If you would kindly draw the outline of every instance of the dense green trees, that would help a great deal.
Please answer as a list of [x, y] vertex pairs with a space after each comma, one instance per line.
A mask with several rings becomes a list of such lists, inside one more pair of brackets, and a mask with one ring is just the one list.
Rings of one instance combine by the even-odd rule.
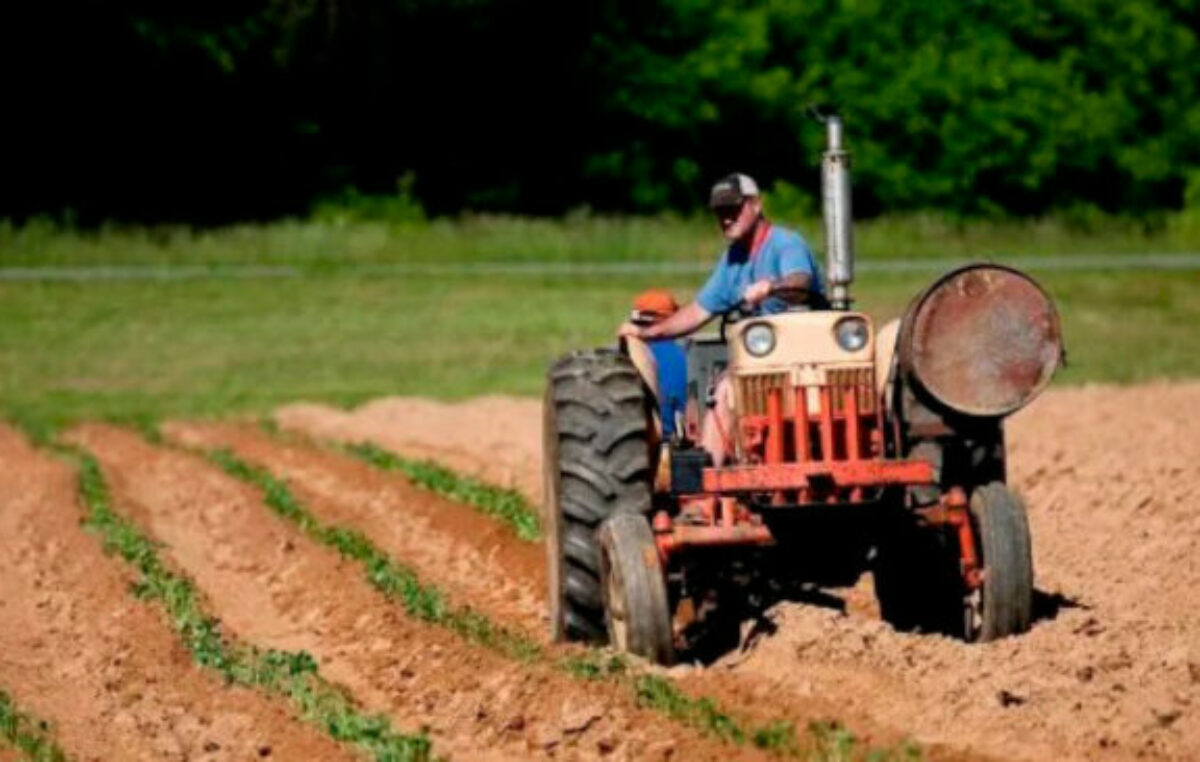
[[434, 213], [470, 208], [556, 213], [584, 204], [601, 210], [693, 209], [711, 178], [735, 168], [811, 190], [821, 131], [808, 115], [814, 105], [845, 113], [856, 158], [857, 204], [864, 212], [916, 208], [1027, 215], [1063, 208], [1134, 212], [1177, 207], [1200, 194], [1200, 157], [1200, 4], [1193, 0], [971, 0], [941, 4], [918, 0], [769, 0], [741, 3], [706, 0], [570, 3], [529, 0], [292, 0], [157, 3], [127, 1], [38, 11], [12, 24], [20, 44], [8, 48], [10, 142], [19, 161], [3, 175], [0, 216], [75, 209], [85, 220], [109, 217], [210, 221], [302, 211], [315, 198], [353, 187], [364, 193], [389, 193], [407, 175], [418, 198]]

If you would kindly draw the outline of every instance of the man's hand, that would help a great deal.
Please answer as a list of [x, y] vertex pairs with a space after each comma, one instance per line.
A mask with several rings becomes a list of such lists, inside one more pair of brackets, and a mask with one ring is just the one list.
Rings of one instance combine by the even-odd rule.
[[751, 284], [745, 290], [742, 298], [744, 303], [752, 307], [756, 307], [771, 295], [773, 284], [770, 280], [764, 279]]
[[619, 337], [632, 337], [647, 341], [654, 341], [664, 339], [672, 339], [689, 334], [711, 319], [712, 315], [695, 302], [690, 302], [671, 316], [652, 325], [640, 326], [628, 321], [621, 325], [617, 332]]
[[643, 329], [639, 326], [629, 321], [625, 321], [619, 328], [617, 333], [619, 337], [629, 337], [643, 339]]

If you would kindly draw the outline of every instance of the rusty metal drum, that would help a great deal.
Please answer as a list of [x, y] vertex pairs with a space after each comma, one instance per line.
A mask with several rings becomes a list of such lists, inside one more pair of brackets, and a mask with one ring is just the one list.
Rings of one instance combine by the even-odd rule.
[[1047, 385], [1064, 358], [1060, 318], [1050, 297], [1031, 277], [1016, 270], [993, 264], [972, 264], [949, 272], [926, 289], [910, 304], [900, 329], [900, 365], [938, 402], [956, 412], [972, 416], [997, 417], [1011, 414], [1035, 398]]

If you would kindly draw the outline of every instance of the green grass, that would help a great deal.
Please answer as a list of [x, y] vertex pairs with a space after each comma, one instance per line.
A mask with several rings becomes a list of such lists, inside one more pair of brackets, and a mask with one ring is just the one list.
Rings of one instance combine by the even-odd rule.
[[205, 610], [192, 580], [170, 569], [160, 559], [157, 547], [139, 528], [114, 510], [106, 483], [97, 461], [83, 450], [63, 450], [77, 461], [79, 469], [79, 487], [86, 509], [84, 526], [102, 537], [106, 550], [120, 556], [136, 570], [139, 576], [133, 593], [160, 606], [180, 639], [198, 664], [215, 671], [230, 683], [259, 689], [288, 698], [302, 718], [338, 741], [355, 745], [381, 762], [421, 761], [430, 759], [430, 741], [422, 734], [405, 734], [393, 730], [386, 716], [363, 714], [348, 695], [319, 676], [316, 663], [308, 653], [261, 649], [238, 642], [222, 632], [219, 621]]
[[[540, 394], [548, 362], [569, 349], [613, 342], [614, 329], [626, 314], [632, 294], [651, 285], [669, 286], [683, 297], [697, 287], [700, 278], [367, 277], [332, 275], [291, 280], [152, 283], [0, 283], [0, 413], [49, 432], [56, 425], [82, 418], [103, 418], [134, 423], [171, 416], [260, 415], [283, 403], [304, 399], [346, 405], [385, 395], [410, 394], [457, 398], [485, 393]], [[1059, 383], [1191, 377], [1200, 374], [1200, 272], [1140, 273], [1058, 272], [1039, 278], [1061, 306], [1071, 366], [1060, 376]], [[862, 307], [878, 317], [894, 316], [930, 278], [920, 275], [874, 275], [862, 278], [856, 291]]]
[[[704, 274], [592, 276], [449, 276], [368, 274], [341, 265], [416, 262], [483, 262], [496, 260], [713, 262], [720, 240], [707, 220], [656, 218], [606, 219], [580, 215], [562, 220], [475, 218], [414, 224], [285, 222], [198, 232], [180, 228], [112, 228], [85, 234], [38, 222], [18, 229], [0, 221], [0, 265], [201, 264], [284, 264], [301, 266], [302, 277], [272, 280], [0, 282], [0, 412], [46, 439], [62, 424], [85, 418], [104, 418], [145, 428], [147, 422], [170, 416], [262, 415], [281, 403], [304, 399], [348, 406], [382, 395], [413, 394], [456, 399], [483, 393], [541, 394], [545, 367], [568, 349], [611, 343], [634, 293], [649, 286], [667, 286], [686, 299], [700, 285]], [[1071, 364], [1058, 383], [1125, 382], [1200, 376], [1199, 272], [1078, 272], [1045, 272], [1038, 276], [1060, 305]], [[1002, 256], [1008, 253], [1103, 253], [1200, 250], [1200, 215], [1164, 218], [1153, 225], [1125, 220], [962, 223], [931, 215], [874, 219], [857, 230], [862, 259]], [[926, 274], [866, 273], [855, 286], [859, 306], [879, 318], [894, 317], [931, 278]]]
[[541, 538], [541, 528], [536, 509], [517, 491], [499, 488], [472, 477], [460, 475], [430, 460], [414, 460], [401, 457], [370, 442], [362, 442], [338, 448], [382, 470], [400, 473], [416, 485], [454, 501], [472, 506], [484, 514], [498, 519], [508, 525], [521, 540], [535, 541]]
[[31, 762], [65, 762], [68, 758], [53, 739], [53, 730], [48, 722], [35, 718], [18, 708], [13, 699], [4, 691], [0, 689], [0, 741], [21, 752]]
[[[328, 270], [351, 264], [525, 261], [657, 261], [711, 263], [721, 248], [715, 227], [707, 217], [600, 217], [579, 213], [560, 219], [484, 216], [404, 222], [352, 221], [334, 215], [322, 220], [286, 220], [264, 225], [249, 224], [211, 230], [170, 227], [107, 226], [97, 231], [83, 232], [61, 227], [44, 218], [19, 227], [0, 220], [0, 266], [192, 265], [265, 264]], [[1200, 251], [1200, 214], [1187, 213], [1143, 219], [1079, 215], [1033, 220], [966, 220], [930, 213], [888, 216], [856, 223], [855, 234], [860, 254], [866, 261], [899, 258], [974, 258], [1031, 254], [1095, 254]], [[778, 217], [799, 229], [815, 244], [820, 241], [820, 220], [784, 209]]]

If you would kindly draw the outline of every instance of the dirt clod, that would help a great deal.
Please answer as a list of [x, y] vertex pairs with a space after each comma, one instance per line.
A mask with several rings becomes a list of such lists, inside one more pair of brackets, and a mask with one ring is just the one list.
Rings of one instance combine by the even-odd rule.
[[1026, 703], [1027, 698], [1003, 689], [997, 693], [997, 699], [1001, 707], [1018, 706]]

